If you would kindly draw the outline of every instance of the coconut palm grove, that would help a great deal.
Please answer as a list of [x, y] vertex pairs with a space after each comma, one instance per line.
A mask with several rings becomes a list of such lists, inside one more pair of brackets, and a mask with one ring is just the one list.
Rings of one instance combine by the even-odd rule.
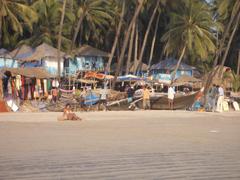
[[[211, 94], [212, 86], [223, 86], [225, 93], [235, 93], [234, 97], [238, 97], [237, 93], [240, 88], [240, 27], [240, 1], [235, 0], [110, 0], [0, 0], [0, 42], [1, 52], [0, 63], [2, 78], [2, 97], [8, 96], [10, 92], [22, 100], [48, 98], [48, 95], [58, 96], [59, 91], [67, 94], [73, 92], [73, 96], [77, 96], [75, 92], [79, 90], [79, 97], [82, 91], [93, 89], [100, 89], [104, 86], [114, 91], [127, 93], [113, 100], [121, 101], [125, 98], [131, 98], [136, 91], [146, 86], [157, 92], [164, 93], [170, 86], [174, 86], [174, 92], [200, 92], [204, 94], [203, 104], [207, 104], [207, 94]], [[28, 85], [20, 76], [32, 78]], [[51, 88], [47, 86], [49, 78], [52, 84]], [[159, 109], [152, 104], [150, 108]], [[52, 87], [56, 88], [56, 92], [52, 91]], [[96, 104], [97, 100], [93, 104], [90, 97], [91, 105]], [[184, 103], [179, 99], [179, 104]], [[98, 93], [93, 96], [99, 97]]]

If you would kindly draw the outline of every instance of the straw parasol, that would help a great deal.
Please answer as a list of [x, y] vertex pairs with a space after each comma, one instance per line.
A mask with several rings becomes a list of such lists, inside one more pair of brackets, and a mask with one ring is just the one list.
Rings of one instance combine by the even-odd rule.
[[21, 75], [27, 77], [33, 78], [33, 77], [42, 79], [45, 78], [54, 78], [54, 76], [49, 73], [45, 69], [40, 67], [35, 67], [37, 68], [2, 68], [0, 72], [0, 74], [2, 74], [6, 72], [10, 72], [12, 76]]
[[[58, 56], [58, 49], [55, 48], [45, 43], [42, 43], [42, 44], [35, 48], [35, 49], [32, 55], [28, 57], [24, 58], [21, 59], [26, 62], [36, 60], [40, 60], [44, 58], [57, 58]], [[64, 57], [65, 53], [64, 52], [60, 52], [60, 56], [61, 58]]]
[[72, 54], [75, 55], [81, 56], [96, 57], [109, 57], [109, 53], [103, 51], [88, 45], [84, 45], [79, 48], [72, 51]]

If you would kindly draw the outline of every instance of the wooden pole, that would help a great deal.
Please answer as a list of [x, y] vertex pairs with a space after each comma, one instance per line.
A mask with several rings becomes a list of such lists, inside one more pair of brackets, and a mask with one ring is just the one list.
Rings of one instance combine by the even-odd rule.
[[240, 48], [238, 54], [238, 59], [237, 70], [237, 74], [239, 77], [240, 73]]

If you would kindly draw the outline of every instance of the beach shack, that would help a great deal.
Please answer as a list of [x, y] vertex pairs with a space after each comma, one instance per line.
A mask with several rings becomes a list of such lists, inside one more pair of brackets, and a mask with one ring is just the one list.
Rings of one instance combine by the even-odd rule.
[[[43, 43], [34, 49], [32, 54], [29, 56], [21, 58], [21, 63], [22, 67], [42, 67], [47, 70], [50, 74], [55, 75], [57, 75], [58, 71], [58, 50], [55, 48], [45, 43]], [[64, 52], [60, 52], [60, 68], [61, 74], [63, 74], [64, 68], [64, 58], [65, 54]]]
[[78, 71], [95, 71], [104, 72], [105, 68], [106, 61], [109, 54], [96, 48], [92, 47], [88, 45], [84, 45], [79, 48], [74, 50], [72, 53], [74, 57], [66, 59], [64, 63], [64, 68], [67, 74], [73, 75], [74, 74]]
[[15, 57], [17, 54], [26, 52], [28, 48], [27, 46], [22, 46], [18, 48], [16, 49], [18, 50], [14, 51], [16, 53], [11, 53], [7, 50], [3, 48], [1, 49], [0, 50], [0, 68], [5, 68], [3, 67], [10, 68], [15, 68], [19, 67], [19, 65], [18, 61]]
[[[178, 62], [179, 61], [173, 58], [169, 58], [167, 59], [159, 62], [159, 63], [152, 65], [151, 69], [150, 70], [150, 74], [154, 80], [158, 80], [166, 82], [170, 82], [172, 78], [172, 74]], [[176, 79], [183, 75], [192, 76], [193, 76], [194, 72], [196, 69], [195, 67], [188, 65], [182, 62], [179, 67], [176, 73], [175, 79]]]

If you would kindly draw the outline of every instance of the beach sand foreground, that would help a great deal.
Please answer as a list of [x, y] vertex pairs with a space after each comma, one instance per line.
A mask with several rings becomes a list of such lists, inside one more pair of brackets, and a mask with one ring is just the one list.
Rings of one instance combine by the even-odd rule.
[[57, 118], [61, 113], [8, 113], [0, 114], [0, 179], [22, 179], [26, 180], [43, 179], [159, 179], [231, 179], [240, 179], [240, 113], [236, 112], [224, 113], [204, 113], [177, 111], [136, 111], [134, 112], [100, 112], [78, 113], [79, 116], [83, 118], [83, 122], [58, 122]]

